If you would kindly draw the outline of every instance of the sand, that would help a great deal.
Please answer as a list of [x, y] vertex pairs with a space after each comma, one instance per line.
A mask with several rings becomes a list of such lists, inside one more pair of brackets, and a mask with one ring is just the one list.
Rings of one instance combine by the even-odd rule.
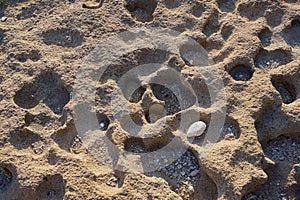
[[[58, 0], [0, 0], [0, 115], [0, 200], [85, 199], [181, 199], [230, 200], [281, 199], [300, 200], [300, 2], [296, 0], [203, 0], [114, 0], [110, 1]], [[92, 66], [98, 59], [108, 66], [92, 92], [84, 91], [89, 95], [76, 102], [77, 81], [100, 71], [81, 72], [85, 65]], [[161, 63], [173, 70], [160, 69], [159, 73], [153, 72], [138, 79], [135, 72], [127, 77], [138, 85], [131, 86], [123, 76], [136, 67], [149, 63]], [[192, 139], [185, 136], [186, 132], [194, 117], [206, 123], [208, 129], [200, 136]], [[185, 37], [190, 37], [199, 49], [187, 45], [176, 53], [153, 48], [156, 42], [172, 46], [183, 41]], [[173, 43], [171, 35], [156, 34], [150, 41], [146, 37], [155, 26], [182, 33], [181, 39]], [[202, 46], [212, 63], [201, 69], [188, 52], [200, 53]], [[144, 30], [145, 37], [139, 40], [146, 48], [140, 48], [139, 43], [132, 42], [135, 38], [125, 34], [119, 37], [125, 41], [118, 41], [115, 36], [127, 30]], [[170, 148], [164, 151], [165, 155], [151, 155], [176, 140], [184, 146], [182, 151]], [[115, 62], [109, 63], [111, 51], [121, 55]], [[217, 72], [219, 77], [207, 78], [204, 70]], [[213, 133], [212, 146], [203, 146], [203, 142]], [[86, 57], [97, 48], [101, 49], [96, 58]], [[116, 91], [123, 88], [124, 97], [116, 97]], [[93, 131], [87, 139], [81, 134], [87, 130]], [[93, 108], [86, 104], [90, 99], [95, 102]], [[170, 88], [160, 85], [161, 80], [165, 80]], [[150, 155], [140, 162], [140, 154]], [[157, 165], [161, 167], [153, 171], [146, 170]], [[82, 114], [84, 122], [75, 119]], [[98, 128], [89, 128], [96, 121]], [[134, 135], [131, 131], [137, 129], [141, 132]], [[215, 90], [217, 100], [211, 99]], [[126, 108], [130, 113], [124, 117]], [[106, 139], [102, 142], [100, 132]], [[186, 126], [180, 127], [180, 120]], [[95, 59], [93, 64], [86, 62]], [[146, 85], [147, 80], [154, 81]], [[145, 169], [141, 174], [139, 168]], [[89, 146], [91, 140], [94, 146]]]

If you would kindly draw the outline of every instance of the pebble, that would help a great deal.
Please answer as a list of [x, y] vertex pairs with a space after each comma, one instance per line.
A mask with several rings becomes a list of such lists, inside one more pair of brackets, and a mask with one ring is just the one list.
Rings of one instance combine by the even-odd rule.
[[192, 176], [196, 176], [199, 172], [199, 170], [195, 170], [191, 172], [190, 175]]
[[103, 119], [105, 120], [100, 121], [99, 126], [100, 130], [102, 131], [106, 131], [107, 130], [110, 123], [108, 119]]
[[5, 16], [1, 18], [1, 22], [5, 22], [7, 20], [7, 16], [6, 18]]
[[106, 183], [108, 186], [115, 187], [117, 186], [118, 180], [116, 177], [113, 177], [109, 178], [109, 179]]
[[191, 184], [188, 188], [190, 192], [194, 192], [194, 188]]
[[[199, 166], [197, 162], [197, 158], [195, 156], [191, 151], [187, 151], [179, 158], [171, 164], [160, 170], [162, 172], [171, 179], [176, 181], [177, 186], [175, 187], [178, 189], [182, 187], [182, 185], [192, 185], [194, 188], [196, 185], [196, 183], [199, 178], [197, 175], [199, 174], [200, 170]], [[193, 177], [192, 173], [193, 174], [195, 175]]]
[[198, 121], [194, 123], [189, 127], [189, 128], [187, 132], [187, 137], [190, 137], [201, 136], [204, 132], [206, 128], [206, 124], [202, 121]]

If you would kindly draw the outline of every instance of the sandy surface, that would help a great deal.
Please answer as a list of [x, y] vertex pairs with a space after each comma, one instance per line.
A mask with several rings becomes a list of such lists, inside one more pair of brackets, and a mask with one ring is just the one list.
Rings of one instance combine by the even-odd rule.
[[[186, 0], [104, 0], [103, 4], [81, 0], [0, 0], [0, 84], [0, 200], [65, 199], [202, 199], [208, 200], [225, 199], [231, 200], [240, 199], [248, 200], [263, 199], [275, 200], [279, 199], [300, 200], [300, 4], [298, 0], [208, 0], [204, 1]], [[137, 173], [113, 169], [94, 158], [95, 153], [87, 149], [77, 130], [73, 112], [77, 105], [72, 99], [72, 91], [84, 58], [104, 40], [124, 31], [140, 28], [162, 27], [177, 31], [192, 38], [205, 48], [219, 73], [226, 92], [226, 105], [220, 108], [220, 102], [212, 103], [206, 83], [206, 78], [192, 63], [178, 55], [155, 49], [141, 49], [128, 53], [109, 66], [97, 84], [94, 111], [99, 121], [99, 128], [121, 152], [147, 153], [165, 146], [174, 138], [181, 138], [188, 150], [171, 164], [155, 171], [144, 173]], [[114, 119], [112, 107], [122, 107], [124, 99], [117, 105], [110, 104], [115, 89], [120, 87], [117, 82], [126, 72], [141, 64], [162, 63], [178, 71], [192, 87], [195, 93], [184, 93], [185, 107], [181, 107], [173, 91], [156, 83], [142, 86], [126, 100], [130, 103], [131, 117], [136, 124], [143, 125], [152, 124], [154, 128], [142, 133], [152, 135], [148, 140], [130, 136], [120, 122]], [[181, 114], [194, 105], [196, 100], [199, 106], [191, 108], [207, 125], [212, 126], [212, 115], [226, 110], [225, 121], [218, 140], [205, 157], [201, 157], [201, 142], [208, 132], [192, 141], [183, 137], [184, 133], [177, 130]], [[166, 125], [160, 125], [160, 119], [167, 119]], [[162, 127], [162, 131], [156, 134], [155, 130]], [[118, 163], [125, 164], [125, 160], [119, 159]], [[159, 106], [149, 109], [154, 104]]]

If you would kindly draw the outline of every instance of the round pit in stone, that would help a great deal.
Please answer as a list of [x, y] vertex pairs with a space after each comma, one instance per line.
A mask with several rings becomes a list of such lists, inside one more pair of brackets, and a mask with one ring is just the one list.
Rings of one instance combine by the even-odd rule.
[[279, 93], [281, 97], [283, 103], [288, 104], [289, 104], [295, 101], [296, 99], [296, 92], [295, 88], [287, 79], [280, 76], [275, 76], [271, 78], [272, 85], [274, 86]]
[[106, 115], [101, 113], [99, 114], [97, 114], [98, 121], [99, 123], [99, 127], [101, 131], [106, 131], [108, 129], [110, 122], [110, 121]]
[[160, 170], [160, 171], [164, 176], [168, 177], [175, 187], [173, 189], [178, 190], [183, 184], [187, 184], [195, 187], [199, 178], [200, 174], [200, 169], [197, 158], [196, 157], [192, 151], [188, 150], [179, 158], [171, 164]]
[[232, 68], [230, 72], [229, 73], [232, 77], [234, 80], [239, 81], [247, 81], [251, 79], [253, 75], [253, 71], [251, 67], [246, 65], [240, 64]]
[[12, 181], [12, 177], [13, 177], [11, 172], [5, 167], [0, 167], [0, 193], [2, 193], [6, 191], [10, 185]]

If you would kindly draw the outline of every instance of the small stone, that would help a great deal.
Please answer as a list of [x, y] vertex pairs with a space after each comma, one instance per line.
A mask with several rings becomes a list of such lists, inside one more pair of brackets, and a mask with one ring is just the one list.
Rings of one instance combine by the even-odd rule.
[[7, 20], [7, 16], [6, 18], [5, 16], [1, 18], [1, 22], [5, 22]]
[[190, 175], [192, 176], [196, 176], [199, 172], [199, 170], [195, 170], [193, 171], [192, 171]]
[[191, 184], [188, 188], [188, 189], [190, 192], [194, 192], [194, 188]]
[[203, 134], [206, 128], [206, 124], [202, 121], [198, 121], [198, 122], [193, 123], [189, 128], [187, 132], [187, 137], [192, 137], [199, 136]]
[[100, 122], [99, 125], [101, 131], [103, 131], [107, 130], [107, 129], [109, 125], [109, 121], [108, 120], [104, 120]]
[[115, 187], [117, 186], [118, 180], [116, 177], [113, 177], [109, 178], [109, 179], [106, 183], [108, 186]]
[[285, 159], [284, 155], [283, 157], [282, 155], [279, 159], [280, 161], [284, 161]]

